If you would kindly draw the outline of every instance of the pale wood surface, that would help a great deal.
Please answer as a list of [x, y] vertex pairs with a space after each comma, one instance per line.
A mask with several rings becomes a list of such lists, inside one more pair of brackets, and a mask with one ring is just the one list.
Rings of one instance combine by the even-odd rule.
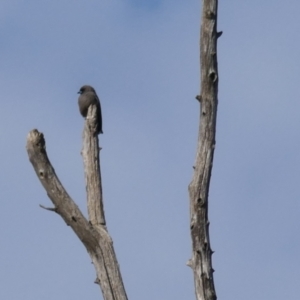
[[86, 181], [88, 210], [89, 220], [86, 219], [75, 203], [70, 197], [59, 180], [47, 156], [45, 141], [43, 134], [34, 129], [28, 133], [26, 146], [29, 158], [40, 181], [41, 182], [54, 206], [53, 208], [45, 208], [57, 213], [63, 218], [67, 225], [71, 227], [75, 233], [82, 242], [90, 255], [96, 271], [97, 277], [95, 281], [101, 288], [104, 300], [127, 300], [127, 297], [114, 249], [112, 240], [107, 230], [105, 220], [103, 205], [99, 152], [98, 137], [95, 132], [96, 124], [96, 107], [91, 105], [86, 119], [83, 136], [83, 148], [82, 152]]
[[189, 186], [191, 223], [190, 225], [192, 241], [192, 257], [187, 264], [193, 269], [194, 276], [195, 290], [197, 300], [213, 300], [217, 299], [214, 285], [212, 264], [211, 259], [212, 251], [210, 246], [208, 212], [208, 197], [215, 145], [216, 120], [218, 100], [218, 79], [217, 52], [217, 38], [222, 34], [217, 32], [217, 0], [202, 0], [202, 9], [200, 43], [201, 75], [201, 94], [195, 98], [200, 102], [200, 120], [198, 141], [194, 174], [191, 182]]

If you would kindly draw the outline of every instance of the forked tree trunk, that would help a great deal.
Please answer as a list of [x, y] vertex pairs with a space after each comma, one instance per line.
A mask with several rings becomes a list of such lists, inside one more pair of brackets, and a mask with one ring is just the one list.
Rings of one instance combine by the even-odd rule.
[[210, 246], [208, 212], [208, 200], [209, 188], [215, 145], [216, 122], [218, 98], [217, 99], [218, 89], [217, 43], [217, 38], [222, 34], [217, 32], [217, 12], [218, 0], [202, 0], [202, 7], [200, 46], [201, 74], [201, 95], [196, 97], [200, 104], [200, 120], [198, 141], [194, 174], [191, 182], [189, 186], [190, 204], [190, 225], [192, 241], [192, 257], [187, 264], [193, 269], [196, 298], [198, 300], [214, 300], [217, 298], [214, 286], [212, 264], [211, 259], [212, 251]]
[[36, 130], [32, 130], [28, 135], [26, 148], [31, 162], [39, 179], [44, 187], [50, 200], [53, 202], [54, 208], [45, 208], [57, 213], [63, 218], [67, 225], [71, 227], [75, 233], [82, 242], [90, 256], [96, 270], [97, 277], [95, 283], [99, 284], [101, 288], [104, 300], [127, 300], [127, 297], [120, 272], [111, 237], [110, 237], [106, 227], [103, 205], [99, 157], [99, 152], [98, 137], [95, 133], [97, 120], [96, 110], [96, 106], [92, 105], [89, 109], [85, 124], [83, 136], [83, 148], [82, 152], [85, 171], [87, 194], [87, 200], [89, 220], [85, 218], [75, 203], [70, 197], [59, 180], [47, 156], [44, 135]]

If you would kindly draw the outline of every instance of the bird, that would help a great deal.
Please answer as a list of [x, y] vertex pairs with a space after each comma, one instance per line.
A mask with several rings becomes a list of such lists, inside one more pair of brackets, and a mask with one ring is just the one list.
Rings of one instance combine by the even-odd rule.
[[97, 108], [97, 129], [96, 127], [97, 134], [103, 134], [102, 125], [102, 118], [100, 101], [95, 90], [92, 86], [88, 85], [83, 85], [80, 89], [78, 93], [80, 95], [78, 99], [78, 103], [80, 112], [83, 117], [87, 117], [88, 109], [90, 105], [95, 104]]

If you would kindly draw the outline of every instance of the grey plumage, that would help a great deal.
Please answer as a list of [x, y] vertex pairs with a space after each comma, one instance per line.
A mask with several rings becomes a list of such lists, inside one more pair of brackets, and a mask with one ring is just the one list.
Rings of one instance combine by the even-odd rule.
[[97, 108], [97, 132], [98, 134], [103, 133], [102, 128], [102, 120], [101, 107], [99, 99], [94, 88], [88, 85], [85, 85], [81, 87], [79, 92], [78, 92], [80, 95], [78, 99], [79, 109], [82, 116], [85, 117], [87, 116], [88, 109], [90, 105], [95, 104], [96, 104]]

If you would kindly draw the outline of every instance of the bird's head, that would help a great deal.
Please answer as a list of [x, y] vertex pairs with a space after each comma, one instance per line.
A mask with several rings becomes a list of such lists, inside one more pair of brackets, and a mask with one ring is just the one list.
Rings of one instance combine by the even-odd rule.
[[82, 94], [86, 92], [94, 92], [95, 94], [95, 90], [92, 86], [86, 85], [85, 85], [81, 87], [78, 93], [78, 94]]

